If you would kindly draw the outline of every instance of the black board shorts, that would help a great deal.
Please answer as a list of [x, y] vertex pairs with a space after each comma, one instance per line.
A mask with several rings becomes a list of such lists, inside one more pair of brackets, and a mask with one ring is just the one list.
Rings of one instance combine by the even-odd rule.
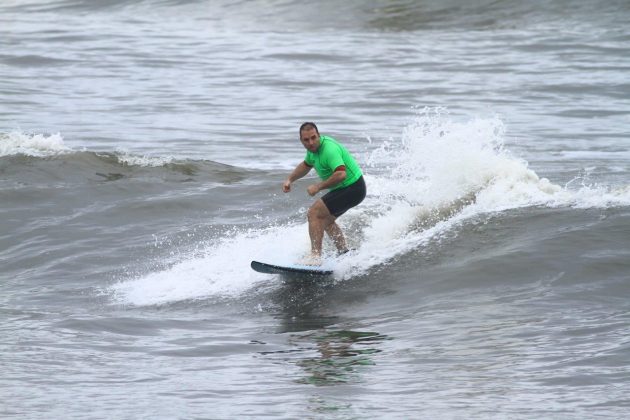
[[336, 217], [339, 217], [351, 208], [356, 206], [362, 202], [366, 195], [366, 184], [362, 175], [356, 182], [347, 187], [331, 191], [322, 196], [323, 201], [330, 213]]

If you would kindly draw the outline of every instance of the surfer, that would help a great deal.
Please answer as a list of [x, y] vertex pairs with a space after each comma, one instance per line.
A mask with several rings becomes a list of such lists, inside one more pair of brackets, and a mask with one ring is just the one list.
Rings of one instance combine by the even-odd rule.
[[310, 196], [314, 196], [322, 190], [329, 189], [327, 193], [315, 201], [309, 209], [307, 214], [311, 247], [311, 254], [302, 262], [308, 265], [321, 265], [322, 240], [325, 231], [333, 241], [340, 255], [348, 251], [346, 241], [342, 231], [335, 220], [348, 210], [362, 202], [366, 195], [366, 187], [360, 167], [347, 149], [332, 137], [320, 134], [316, 125], [311, 122], [305, 122], [300, 127], [299, 132], [300, 140], [306, 151], [305, 160], [299, 163], [283, 184], [283, 190], [286, 194], [291, 191], [291, 184], [306, 175], [314, 167], [322, 181], [308, 186], [307, 191]]

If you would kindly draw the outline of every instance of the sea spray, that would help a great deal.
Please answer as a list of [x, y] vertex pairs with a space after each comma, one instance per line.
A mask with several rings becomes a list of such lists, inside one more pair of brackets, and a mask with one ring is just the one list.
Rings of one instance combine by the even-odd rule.
[[176, 262], [170, 268], [131, 279], [125, 279], [111, 286], [109, 290], [117, 303], [143, 306], [148, 305], [165, 304], [177, 301], [210, 297], [234, 297], [263, 281], [269, 279], [268, 275], [253, 272], [249, 266], [252, 259], [257, 258], [265, 260], [270, 258], [279, 263], [289, 263], [300, 257], [302, 252], [307, 249], [308, 238], [304, 235], [306, 225], [274, 226], [260, 229], [232, 230], [213, 243], [208, 245], [203, 254]]
[[525, 160], [513, 155], [505, 146], [505, 124], [497, 117], [472, 119], [465, 121], [453, 121], [444, 108], [425, 108], [418, 113], [414, 121], [404, 129], [399, 141], [391, 139], [372, 152], [367, 159], [368, 199], [364, 205], [374, 214], [362, 231], [363, 242], [352, 261], [343, 261], [336, 271], [345, 278], [366, 272], [375, 265], [391, 262], [395, 257], [439, 239], [443, 234], [472, 219], [507, 210], [531, 206], [605, 207], [612, 204], [623, 205], [630, 202], [628, 190], [623, 188], [614, 190], [600, 186], [583, 186], [577, 191], [561, 187], [535, 173]]

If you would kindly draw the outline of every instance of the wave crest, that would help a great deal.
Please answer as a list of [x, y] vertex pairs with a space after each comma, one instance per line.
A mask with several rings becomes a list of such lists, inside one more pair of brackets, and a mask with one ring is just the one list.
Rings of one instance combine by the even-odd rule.
[[5, 156], [23, 155], [37, 157], [42, 157], [53, 156], [65, 153], [72, 152], [71, 148], [65, 145], [63, 138], [60, 133], [47, 135], [45, 134], [29, 134], [18, 131], [14, 131], [7, 133], [0, 133], [0, 157]]

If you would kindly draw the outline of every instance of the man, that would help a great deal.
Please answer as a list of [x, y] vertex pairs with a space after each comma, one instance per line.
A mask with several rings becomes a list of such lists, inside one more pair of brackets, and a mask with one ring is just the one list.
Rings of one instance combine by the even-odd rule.
[[311, 122], [305, 122], [299, 129], [300, 141], [307, 151], [304, 161], [298, 164], [283, 185], [283, 192], [291, 192], [291, 184], [306, 175], [314, 167], [322, 181], [308, 186], [307, 191], [310, 196], [315, 196], [320, 190], [327, 189], [331, 190], [310, 206], [307, 214], [311, 244], [311, 254], [303, 263], [310, 265], [320, 265], [323, 237], [325, 231], [333, 241], [340, 255], [348, 251], [347, 245], [343, 234], [335, 220], [348, 210], [362, 202], [366, 195], [366, 186], [360, 168], [347, 149], [330, 136], [320, 135], [317, 126]]

